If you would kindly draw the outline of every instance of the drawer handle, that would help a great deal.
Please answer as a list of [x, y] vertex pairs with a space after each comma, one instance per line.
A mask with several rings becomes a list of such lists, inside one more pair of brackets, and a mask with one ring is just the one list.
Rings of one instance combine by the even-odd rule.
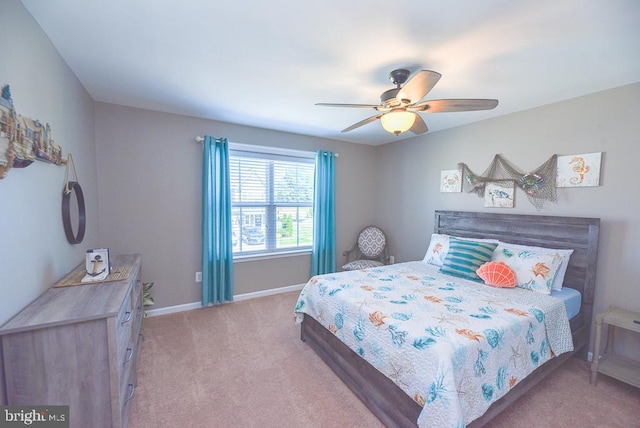
[[127, 356], [123, 364], [124, 365], [129, 361], [132, 359], [133, 355], [133, 349], [131, 348], [127, 348]]
[[132, 384], [127, 385], [130, 387], [130, 392], [128, 396], [125, 401], [125, 403], [126, 403], [132, 399], [135, 391], [135, 386], [136, 385]]
[[130, 321], [132, 316], [132, 313], [129, 311], [128, 310], [125, 314], [125, 318], [121, 323], [121, 325], [123, 325]]

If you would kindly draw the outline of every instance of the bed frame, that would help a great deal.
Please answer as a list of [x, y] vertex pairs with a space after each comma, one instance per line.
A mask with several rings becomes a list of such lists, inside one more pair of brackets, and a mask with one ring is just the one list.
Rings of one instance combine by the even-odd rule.
[[[600, 220], [596, 218], [501, 214], [479, 212], [435, 211], [434, 232], [462, 237], [493, 238], [517, 244], [556, 248], [574, 249], [565, 278], [564, 285], [578, 290], [582, 295], [581, 312], [570, 321], [575, 351], [552, 359], [537, 369], [513, 388], [508, 394], [492, 404], [485, 414], [468, 425], [474, 428], [483, 426], [538, 383], [573, 355], [586, 359], [591, 330], [597, 258], [598, 237]], [[422, 408], [388, 378], [379, 372], [344, 344], [313, 318], [305, 314], [301, 329], [301, 337], [350, 388], [387, 427], [415, 427], [418, 416]]]

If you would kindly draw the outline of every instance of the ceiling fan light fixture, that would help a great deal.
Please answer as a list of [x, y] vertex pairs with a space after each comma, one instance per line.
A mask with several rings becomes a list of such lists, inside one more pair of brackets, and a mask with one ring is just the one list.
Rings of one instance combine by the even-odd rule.
[[398, 135], [410, 129], [413, 125], [415, 121], [415, 114], [401, 109], [396, 110], [392, 110], [391, 112], [384, 114], [381, 118], [382, 125], [385, 130], [391, 133]]

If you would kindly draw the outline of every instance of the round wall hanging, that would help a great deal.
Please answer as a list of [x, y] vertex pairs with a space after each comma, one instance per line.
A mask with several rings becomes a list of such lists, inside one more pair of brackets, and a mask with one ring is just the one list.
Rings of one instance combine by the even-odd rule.
[[[77, 244], [83, 241], [86, 227], [86, 216], [84, 196], [80, 185], [78, 179], [72, 155], [68, 154], [67, 167], [65, 175], [65, 185], [63, 190], [62, 211], [63, 225], [68, 242], [72, 244]], [[74, 234], [71, 205], [72, 205], [72, 195], [75, 195], [75, 200], [77, 208], [77, 223], [76, 234]], [[69, 170], [71, 166], [76, 181], [69, 181]]]
[[[78, 182], [68, 182], [64, 192], [63, 191], [62, 211], [63, 225], [68, 242], [72, 244], [77, 244], [83, 241], [86, 225], [86, 217], [84, 197], [81, 186]], [[72, 194], [75, 194], [78, 212], [77, 217], [77, 232], [74, 236], [74, 228], [72, 224], [71, 201]]]

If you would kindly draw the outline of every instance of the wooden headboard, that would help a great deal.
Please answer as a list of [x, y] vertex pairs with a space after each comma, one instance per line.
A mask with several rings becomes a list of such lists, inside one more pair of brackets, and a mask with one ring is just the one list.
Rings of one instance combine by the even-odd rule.
[[[518, 244], [552, 248], [573, 249], [563, 286], [574, 288], [581, 292], [582, 298], [581, 317], [586, 326], [586, 343], [589, 343], [596, 280], [597, 254], [600, 219], [594, 218], [504, 214], [477, 212], [443, 211], [435, 211], [434, 232], [461, 237], [494, 238], [506, 242]], [[581, 353], [586, 356], [586, 348]]]

